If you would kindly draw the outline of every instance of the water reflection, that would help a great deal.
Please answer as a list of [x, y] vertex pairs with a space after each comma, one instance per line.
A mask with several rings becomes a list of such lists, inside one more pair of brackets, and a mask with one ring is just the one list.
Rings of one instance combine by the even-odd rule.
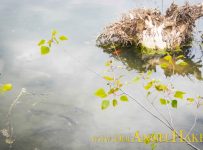
[[[195, 55], [191, 54], [191, 50], [190, 48], [186, 48], [182, 51], [177, 52], [172, 54], [172, 58], [173, 62], [171, 63], [163, 58], [167, 55], [149, 55], [151, 56], [141, 54], [137, 48], [133, 47], [129, 48], [128, 48], [116, 50], [116, 52], [108, 49], [103, 49], [105, 53], [109, 54], [116, 59], [120, 61], [126, 66], [128, 70], [136, 70], [139, 72], [147, 72], [148, 70], [152, 70], [156, 72], [158, 66], [163, 69], [164, 73], [166, 77], [170, 77], [173, 75], [177, 74], [183, 76], [188, 76], [186, 77], [194, 76], [196, 79], [201, 80], [203, 79], [202, 77], [201, 66], [202, 68], [202, 63], [201, 59], [197, 60], [194, 60]], [[186, 63], [183, 64], [179, 64], [180, 60]]]

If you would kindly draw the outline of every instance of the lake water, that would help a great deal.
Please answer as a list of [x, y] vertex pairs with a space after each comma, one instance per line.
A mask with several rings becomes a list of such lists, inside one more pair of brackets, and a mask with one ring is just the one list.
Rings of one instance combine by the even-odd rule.
[[[147, 134], [155, 132], [170, 133], [168, 129], [142, 109], [134, 102], [122, 103], [116, 108], [111, 107], [106, 110], [102, 111], [100, 107], [101, 100], [94, 96], [95, 90], [101, 87], [105, 87], [105, 82], [94, 72], [101, 73], [105, 70], [104, 63], [111, 58], [109, 54], [103, 52], [103, 50], [95, 46], [95, 41], [97, 36], [106, 25], [118, 19], [121, 14], [133, 8], [139, 8], [141, 7], [162, 9], [162, 5], [161, 0], [141, 0], [77, 0], [49, 0], [43, 1], [37, 0], [33, 1], [23, 0], [19, 1], [9, 0], [0, 0], [0, 17], [1, 21], [0, 28], [0, 83], [13, 83], [13, 90], [0, 96], [0, 129], [6, 128], [6, 117], [10, 104], [24, 87], [30, 94], [21, 97], [20, 101], [13, 110], [12, 119], [12, 123], [14, 130], [15, 143], [13, 145], [13, 150], [126, 150], [144, 150], [150, 149], [150, 145], [139, 143], [96, 143], [91, 141], [91, 137], [96, 136], [112, 136], [122, 134], [134, 134], [137, 130], [142, 134]], [[170, 77], [166, 77], [163, 71], [159, 68], [152, 76], [166, 82], [170, 81], [174, 84], [175, 88], [183, 90], [193, 96], [202, 95], [203, 82], [196, 78], [203, 69], [200, 65], [195, 72], [190, 73], [189, 77], [176, 74]], [[203, 133], [203, 113], [202, 108], [196, 111], [194, 106], [180, 102], [178, 109], [173, 109], [172, 114], [176, 128], [187, 131], [192, 125], [194, 121], [194, 114], [198, 113], [198, 121], [193, 133]], [[48, 39], [52, 29], [57, 29], [60, 33], [68, 36], [70, 40], [52, 48], [50, 54], [43, 56], [40, 55], [40, 50], [37, 44], [41, 38]], [[142, 83], [127, 87], [124, 89], [149, 108], [148, 109], [153, 110], [152, 108], [143, 97], [146, 95]], [[185, 143], [162, 143], [157, 146], [157, 150], [168, 149], [190, 149]], [[121, 74], [126, 74], [125, 81], [137, 75], [136, 68], [138, 64], [133, 64], [129, 72], [128, 69], [120, 71]], [[194, 44], [192, 53], [195, 54], [194, 62], [199, 60], [201, 53], [198, 45]], [[9, 149], [3, 136], [0, 136], [0, 149], [5, 150]], [[198, 20], [196, 31], [201, 30], [203, 24], [202, 20]], [[172, 1], [171, 0], [163, 2], [163, 11], [167, 8]], [[195, 143], [196, 146], [203, 150], [203, 143]], [[162, 112], [166, 112], [166, 107], [158, 106]], [[177, 0], [176, 3], [180, 4], [184, 4], [184, 0]], [[200, 0], [192, 0], [191, 3], [196, 3], [201, 2]]]

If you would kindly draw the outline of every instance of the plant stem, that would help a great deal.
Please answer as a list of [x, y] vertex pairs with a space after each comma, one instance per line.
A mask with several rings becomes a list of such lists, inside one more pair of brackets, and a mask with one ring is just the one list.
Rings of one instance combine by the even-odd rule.
[[188, 141], [187, 140], [186, 138], [183, 138], [175, 131], [173, 127], [170, 126], [172, 125], [169, 125], [166, 123], [156, 115], [150, 111], [140, 102], [130, 95], [121, 89], [120, 90], [129, 97], [141, 107], [151, 115], [155, 118], [161, 122], [168, 128], [172, 131], [176, 133], [175, 134], [180, 138], [182, 138], [182, 140], [188, 144], [186, 145], [188, 145], [192, 148], [196, 150], [201, 150], [198, 148], [194, 145]]

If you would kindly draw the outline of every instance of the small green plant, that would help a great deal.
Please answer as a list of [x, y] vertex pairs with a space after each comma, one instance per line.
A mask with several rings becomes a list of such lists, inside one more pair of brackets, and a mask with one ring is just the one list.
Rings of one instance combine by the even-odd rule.
[[66, 36], [62, 35], [58, 36], [58, 34], [59, 34], [57, 30], [53, 30], [51, 36], [51, 38], [47, 40], [43, 39], [39, 41], [38, 46], [39, 46], [41, 51], [41, 55], [45, 55], [49, 53], [51, 48], [53, 44], [59, 44], [60, 42], [68, 40], [68, 38]]
[[121, 90], [121, 89], [123, 86], [124, 85], [121, 80], [123, 76], [122, 75], [118, 75], [118, 77], [115, 73], [115, 70], [119, 68], [123, 68], [120, 66], [115, 66], [112, 61], [112, 60], [105, 62], [105, 65], [107, 68], [106, 72], [111, 75], [103, 75], [102, 77], [107, 83], [106, 82], [108, 89], [109, 90], [105, 90], [105, 88], [99, 88], [95, 93], [95, 95], [101, 99], [101, 109], [103, 110], [107, 108], [111, 105], [114, 107], [116, 107], [118, 105], [118, 101], [124, 102], [128, 102], [128, 98]]

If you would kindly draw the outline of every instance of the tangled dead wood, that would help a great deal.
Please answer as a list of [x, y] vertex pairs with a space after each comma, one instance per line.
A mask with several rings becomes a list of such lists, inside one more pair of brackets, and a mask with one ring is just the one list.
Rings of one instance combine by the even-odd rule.
[[183, 6], [179, 6], [173, 3], [169, 7], [166, 12], [163, 16], [160, 11], [156, 9], [135, 9], [130, 11], [122, 16], [121, 20], [110, 25], [105, 28], [103, 32], [98, 37], [96, 42], [99, 47], [107, 48], [110, 46], [122, 47], [135, 46], [140, 46], [158, 51], [168, 49], [175, 49], [176, 47], [180, 47], [184, 45], [190, 41], [192, 37], [193, 33], [193, 29], [195, 26], [195, 21], [199, 18], [203, 16], [203, 4], [191, 5], [187, 3]]

